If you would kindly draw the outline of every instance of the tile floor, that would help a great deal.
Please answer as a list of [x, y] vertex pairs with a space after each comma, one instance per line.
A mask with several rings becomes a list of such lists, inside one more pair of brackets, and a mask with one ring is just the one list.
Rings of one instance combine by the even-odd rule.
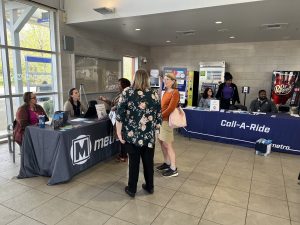
[[[272, 153], [269, 157], [256, 156], [253, 149], [198, 140], [191, 140], [177, 135], [175, 145], [177, 156], [177, 164], [179, 171], [179, 177], [169, 178], [162, 177], [159, 173], [155, 173], [155, 191], [153, 195], [149, 195], [142, 190], [143, 177], [141, 173], [137, 196], [133, 200], [123, 192], [127, 179], [127, 163], [116, 163], [113, 159], [102, 163], [76, 176], [69, 183], [52, 186], [46, 186], [47, 178], [41, 177], [19, 180], [14, 177], [18, 174], [19, 163], [12, 164], [12, 155], [8, 153], [7, 144], [0, 145], [0, 224], [22, 225], [49, 224], [69, 225], [78, 224], [86, 224], [127, 225], [132, 224], [175, 225], [215, 225], [219, 224], [230, 225], [300, 225], [300, 187], [297, 183], [297, 178], [300, 168], [300, 157], [295, 155]], [[155, 156], [155, 164], [162, 162], [162, 154], [158, 145]], [[18, 155], [17, 162], [20, 160]]]

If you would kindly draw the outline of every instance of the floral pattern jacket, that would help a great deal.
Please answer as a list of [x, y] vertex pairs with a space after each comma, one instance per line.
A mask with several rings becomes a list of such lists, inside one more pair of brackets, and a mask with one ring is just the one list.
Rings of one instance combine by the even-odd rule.
[[123, 124], [122, 129], [122, 133], [126, 142], [133, 144], [140, 147], [145, 146], [150, 148], [154, 148], [155, 140], [155, 134], [157, 129], [159, 129], [162, 119], [161, 110], [160, 99], [158, 95], [154, 90], [148, 89], [144, 91], [140, 90], [136, 90], [130, 87], [128, 87], [123, 91], [118, 103], [116, 115], [116, 120]]

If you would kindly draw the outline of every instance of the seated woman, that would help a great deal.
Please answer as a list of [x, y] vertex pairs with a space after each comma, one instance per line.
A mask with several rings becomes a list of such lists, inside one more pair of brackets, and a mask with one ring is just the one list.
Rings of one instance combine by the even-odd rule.
[[210, 100], [216, 99], [214, 97], [214, 95], [213, 90], [210, 88], [206, 88], [202, 96], [202, 97], [199, 102], [198, 106], [202, 108], [208, 108], [209, 110], [210, 106]]
[[81, 104], [80, 100], [80, 96], [78, 90], [75, 88], [71, 88], [69, 91], [69, 99], [65, 102], [64, 107], [64, 111], [67, 111], [71, 117], [80, 117], [80, 115], [85, 113], [87, 110], [87, 108], [82, 104]]
[[44, 110], [41, 106], [37, 104], [37, 100], [36, 95], [32, 92], [25, 92], [23, 96], [24, 104], [18, 108], [16, 115], [16, 122], [13, 133], [15, 142], [19, 144], [21, 146], [22, 144], [23, 136], [26, 126], [31, 125], [35, 125], [39, 122], [38, 116], [41, 115], [45, 115], [45, 121], [49, 121], [49, 119]]

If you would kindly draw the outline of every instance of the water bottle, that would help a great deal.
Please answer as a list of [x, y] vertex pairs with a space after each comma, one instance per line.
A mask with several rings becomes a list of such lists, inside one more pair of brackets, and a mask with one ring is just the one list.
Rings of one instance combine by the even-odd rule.
[[39, 115], [38, 117], [39, 121], [38, 125], [39, 125], [40, 128], [45, 128], [45, 115]]

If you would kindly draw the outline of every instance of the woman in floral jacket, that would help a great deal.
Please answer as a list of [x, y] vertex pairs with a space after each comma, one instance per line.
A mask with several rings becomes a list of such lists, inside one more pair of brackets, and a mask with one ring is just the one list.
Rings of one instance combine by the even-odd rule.
[[153, 167], [155, 140], [155, 134], [157, 129], [159, 129], [161, 122], [161, 112], [160, 99], [157, 93], [150, 89], [149, 75], [143, 70], [138, 70], [135, 75], [134, 83], [131, 87], [124, 89], [122, 95], [119, 100], [116, 117], [117, 123], [116, 125], [118, 138], [124, 144], [129, 156], [129, 175], [128, 186], [125, 187], [125, 191], [129, 196], [134, 197], [136, 192], [138, 179], [140, 158], [142, 158], [145, 182], [142, 186], [143, 189], [149, 193], [152, 194], [154, 190], [153, 177], [154, 172]]

